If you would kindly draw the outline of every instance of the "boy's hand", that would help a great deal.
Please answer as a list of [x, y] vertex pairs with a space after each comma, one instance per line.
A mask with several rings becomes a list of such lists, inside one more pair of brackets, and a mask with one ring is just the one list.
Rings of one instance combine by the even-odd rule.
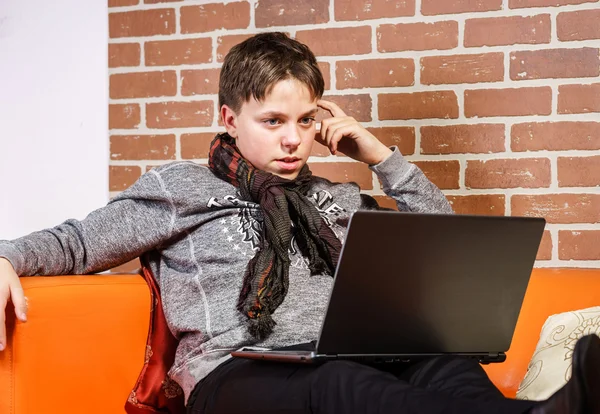
[[16, 315], [21, 322], [26, 322], [27, 318], [27, 302], [19, 278], [10, 262], [4, 258], [0, 258], [0, 352], [6, 348], [7, 341], [6, 330], [6, 308], [10, 299], [14, 306]]
[[379, 164], [393, 152], [382, 143], [359, 123], [354, 118], [347, 116], [339, 106], [332, 102], [323, 100], [318, 100], [317, 105], [331, 114], [333, 118], [328, 118], [321, 121], [321, 139], [317, 141], [328, 147], [332, 154], [336, 154], [338, 150], [350, 157], [356, 160], [372, 165]]

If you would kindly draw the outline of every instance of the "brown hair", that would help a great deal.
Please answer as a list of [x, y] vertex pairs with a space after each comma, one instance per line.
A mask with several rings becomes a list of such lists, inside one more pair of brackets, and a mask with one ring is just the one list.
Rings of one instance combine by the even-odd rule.
[[233, 47], [226, 56], [220, 73], [219, 90], [219, 108], [227, 104], [235, 113], [239, 113], [240, 107], [252, 97], [258, 101], [263, 100], [277, 82], [291, 78], [300, 81], [309, 89], [312, 98], [321, 98], [324, 90], [324, 80], [314, 55], [306, 45], [288, 37], [285, 33], [276, 32], [258, 34]]

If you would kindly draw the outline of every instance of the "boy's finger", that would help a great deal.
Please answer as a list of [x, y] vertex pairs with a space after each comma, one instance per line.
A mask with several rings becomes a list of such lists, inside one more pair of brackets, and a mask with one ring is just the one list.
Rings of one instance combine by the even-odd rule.
[[0, 351], [3, 351], [6, 347], [6, 313], [7, 299], [8, 298], [4, 297], [0, 299]]
[[[327, 137], [324, 139], [327, 141], [327, 145], [332, 154], [335, 154], [337, 151], [337, 141], [334, 142], [334, 138], [339, 130], [345, 130], [349, 126], [353, 124], [347, 120], [343, 120], [330, 125], [327, 129]], [[339, 137], [338, 142], [341, 138], [343, 137]]]
[[322, 100], [317, 101], [317, 106], [322, 108], [328, 111], [334, 117], [345, 117], [346, 115], [344, 111], [336, 104], [333, 102], [324, 100], [320, 99]]
[[331, 132], [330, 147], [332, 154], [336, 154], [338, 150], [338, 145], [344, 136], [352, 132], [353, 123], [346, 123], [340, 125]]
[[338, 125], [348, 123], [347, 119], [343, 118], [330, 118], [321, 122], [321, 127], [320, 132], [324, 145], [329, 146], [332, 131], [336, 129]]
[[12, 300], [17, 318], [23, 322], [27, 322], [27, 314], [28, 306], [27, 299], [24, 295], [23, 289], [20, 285], [16, 286], [12, 285], [11, 288], [11, 300]]

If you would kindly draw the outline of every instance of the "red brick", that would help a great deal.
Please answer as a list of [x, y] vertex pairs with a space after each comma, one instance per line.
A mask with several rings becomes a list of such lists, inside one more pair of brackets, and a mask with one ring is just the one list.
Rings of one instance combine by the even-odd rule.
[[373, 197], [377, 202], [380, 207], [385, 208], [389, 208], [393, 210], [398, 210], [396, 201], [392, 198], [384, 195], [374, 195]]
[[175, 13], [174, 9], [152, 9], [150, 10], [142, 10], [114, 13], [109, 13], [109, 33], [111, 38], [149, 36], [175, 34]]
[[139, 1], [140, 0], [108, 0], [108, 7], [115, 7], [130, 6], [137, 5]]
[[582, 85], [563, 85], [559, 86], [558, 103], [558, 113], [562, 114], [577, 113], [583, 113], [600, 112], [600, 83], [594, 83], [596, 84]]
[[[372, 119], [371, 114], [372, 100], [369, 94], [360, 94], [358, 95], [325, 95], [322, 99], [336, 103], [345, 113], [346, 115], [354, 118], [360, 122], [370, 122]], [[315, 119], [319, 122], [324, 119], [332, 117], [329, 113], [320, 109]]]
[[475, 124], [473, 125], [426, 126], [421, 126], [421, 154], [428, 154], [478, 153], [492, 153], [503, 152], [505, 149], [505, 126], [502, 124]]
[[182, 95], [187, 96], [202, 94], [217, 94], [219, 89], [219, 81], [220, 69], [202, 69], [198, 70], [181, 70], [182, 84]]
[[495, 194], [493, 195], [479, 195], [457, 196], [446, 196], [455, 213], [459, 214], [480, 215], [484, 215], [505, 216], [505, 195]]
[[140, 106], [137, 104], [111, 104], [109, 107], [109, 129], [129, 129], [138, 127], [140, 123]]
[[109, 68], [131, 66], [140, 66], [140, 45], [137, 43], [114, 43], [109, 45]]
[[552, 248], [553, 246], [550, 231], [546, 230], [543, 233], [543, 234], [537, 254], [536, 260], [552, 260]]
[[177, 79], [175, 71], [164, 71], [160, 72], [142, 72], [136, 73], [114, 74], [110, 76], [110, 98], [114, 99], [131, 98], [144, 98], [149, 97], [172, 96], [176, 95], [177, 91]]
[[111, 160], [166, 160], [175, 158], [175, 135], [171, 134], [167, 135], [114, 135], [110, 137], [110, 153]]
[[465, 116], [470, 117], [516, 116], [533, 115], [551, 115], [551, 110], [552, 92], [550, 87], [532, 87], [528, 88], [496, 89], [465, 90]]
[[423, 172], [431, 182], [441, 189], [459, 189], [459, 176], [460, 166], [459, 161], [450, 160], [452, 161], [422, 161], [414, 162]]
[[449, 84], [490, 82], [501, 81], [504, 79], [504, 54], [500, 52], [495, 53], [477, 54], [446, 56], [439, 56], [425, 57], [421, 58], [421, 84]]
[[598, 23], [600, 20], [600, 9], [594, 10], [585, 10], [559, 13], [557, 17], [557, 25], [558, 39], [561, 41], [588, 40], [595, 39], [600, 39], [600, 26]]
[[596, 223], [600, 222], [600, 194], [552, 194], [550, 195], [513, 195], [511, 201], [511, 209], [512, 215], [519, 216], [530, 216], [545, 217], [548, 223], [560, 223], [564, 224], [577, 223]]
[[559, 230], [559, 260], [600, 260], [600, 249], [597, 247], [600, 246], [600, 231], [596, 230], [579, 230], [575, 231], [567, 230]]
[[412, 155], [415, 151], [415, 142], [416, 140], [414, 127], [398, 126], [393, 126], [391, 127], [381, 127], [367, 128], [367, 130], [379, 139], [379, 141], [389, 147], [393, 146], [397, 146], [401, 154], [406, 155]]
[[208, 158], [210, 148], [210, 144], [217, 134], [216, 132], [211, 132], [207, 133], [181, 134], [181, 157], [184, 159], [193, 159]]
[[369, 190], [373, 189], [372, 180], [372, 173], [366, 164], [355, 162], [337, 162], [333, 163], [327, 162], [321, 162], [319, 163], [310, 163], [309, 167], [314, 175], [317, 176], [326, 178], [333, 182], [354, 182], [358, 184], [362, 190]]
[[147, 66], [165, 66], [187, 64], [193, 64], [208, 63], [212, 61], [212, 39], [208, 38], [201, 38], [199, 39], [190, 39], [149, 42], [145, 43], [145, 61]]
[[426, 92], [407, 93], [389, 94], [379, 94], [378, 105], [379, 120], [401, 119], [405, 120], [412, 119], [441, 118], [458, 118], [458, 102], [454, 91], [430, 91]]
[[136, 182], [141, 175], [141, 168], [138, 166], [109, 166], [109, 191], [123, 191]]
[[[315, 136], [315, 140], [312, 147], [310, 156], [313, 157], [323, 157], [332, 156], [332, 155], [327, 147], [319, 143], [318, 140], [320, 140], [320, 134], [318, 131]], [[343, 156], [341, 155], [343, 154], [339, 153], [335, 156]]]
[[217, 62], [223, 62], [225, 57], [232, 47], [255, 35], [253, 34], [242, 34], [238, 35], [219, 36], [217, 40]]
[[371, 0], [367, 3], [354, 0], [335, 0], [334, 4], [335, 16], [335, 21], [348, 21], [365, 20], [383, 18], [387, 18], [411, 16], [415, 16], [415, 0], [394, 1], [384, 0]]
[[510, 77], [514, 80], [551, 78], [568, 78], [595, 77], [600, 75], [600, 61], [599, 50], [594, 48], [582, 48], [580, 49], [555, 49], [532, 51], [511, 52]]
[[148, 128], [158, 128], [162, 129], [171, 128], [198, 127], [208, 126], [212, 125], [214, 105], [213, 101], [193, 101], [189, 102], [170, 102], [152, 103], [146, 104], [146, 119]]
[[372, 52], [371, 43], [371, 29], [368, 25], [359, 27], [333, 28], [317, 29], [298, 31], [296, 35], [297, 40], [307, 45], [316, 56], [360, 55]]
[[185, 0], [144, 0], [144, 3], [147, 4], [168, 3], [177, 2], [183, 1]]
[[255, 19], [256, 27], [262, 28], [276, 26], [288, 26], [308, 24], [317, 24], [329, 22], [329, 0], [303, 0], [288, 2], [277, 0], [259, 0], [255, 9]]
[[566, 5], [580, 4], [587, 3], [593, 3], [599, 0], [509, 0], [509, 8], [517, 8], [540, 7], [556, 7]]
[[442, 1], [438, 0], [422, 0], [421, 12], [424, 15], [453, 14], [460, 13], [502, 10], [502, 0], [479, 0], [475, 1], [471, 0], [446, 0]]
[[511, 131], [511, 149], [514, 151], [530, 151], [549, 150], [553, 151], [568, 150], [595, 150], [600, 149], [600, 122], [566, 122], [523, 123], [513, 125]]
[[368, 59], [356, 61], [338, 61], [336, 65], [336, 89], [379, 87], [392, 87], [409, 86], [414, 85], [415, 64], [413, 59]]
[[600, 155], [596, 156], [584, 157], [558, 157], [558, 181], [559, 187], [600, 187]]
[[181, 7], [181, 32], [185, 34], [192, 33], [209, 32], [221, 29], [231, 30], [234, 29], [243, 29], [249, 27], [250, 23], [250, 4], [245, 1], [240, 2], [233, 2], [225, 4], [220, 3], [216, 3], [197, 6], [185, 6]]
[[452, 49], [458, 46], [458, 23], [455, 21], [443, 21], [434, 23], [418, 23], [392, 24], [386, 24], [382, 25], [377, 28], [377, 48], [379, 52], [394, 52], [412, 50], [428, 50], [435, 49], [439, 50]]
[[542, 14], [533, 16], [519, 16], [467, 19], [465, 23], [464, 46], [468, 47], [491, 46], [521, 44], [537, 44], [550, 43], [551, 37], [551, 19], [549, 14]]
[[319, 69], [320, 69], [323, 76], [324, 82], [324, 88], [325, 90], [329, 90], [331, 86], [330, 85], [330, 78], [331, 80], [330, 71], [330, 64], [327, 62], [318, 62]]
[[525, 158], [523, 159], [494, 159], [485, 161], [475, 160], [468, 160], [465, 175], [465, 186], [469, 188], [532, 188], [549, 187], [551, 182], [550, 161], [548, 158]]

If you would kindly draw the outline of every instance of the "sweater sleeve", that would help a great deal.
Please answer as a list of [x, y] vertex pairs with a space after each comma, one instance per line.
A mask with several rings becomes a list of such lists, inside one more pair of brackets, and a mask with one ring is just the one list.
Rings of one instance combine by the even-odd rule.
[[375, 172], [379, 179], [382, 183], [385, 194], [394, 199], [400, 211], [427, 213], [437, 213], [452, 214], [453, 210], [444, 195], [423, 173], [417, 166], [408, 162], [402, 155], [397, 147], [392, 147], [393, 153], [379, 164], [370, 166], [370, 169]]
[[81, 221], [70, 219], [55, 227], [32, 233], [26, 236], [10, 241], [0, 241], [0, 256], [9, 260], [19, 275], [42, 275], [83, 274], [103, 271], [132, 259], [147, 251], [157, 247], [171, 236], [176, 214], [175, 207], [158, 174], [153, 170], [142, 176], [135, 184], [109, 202], [106, 206], [94, 211]]

